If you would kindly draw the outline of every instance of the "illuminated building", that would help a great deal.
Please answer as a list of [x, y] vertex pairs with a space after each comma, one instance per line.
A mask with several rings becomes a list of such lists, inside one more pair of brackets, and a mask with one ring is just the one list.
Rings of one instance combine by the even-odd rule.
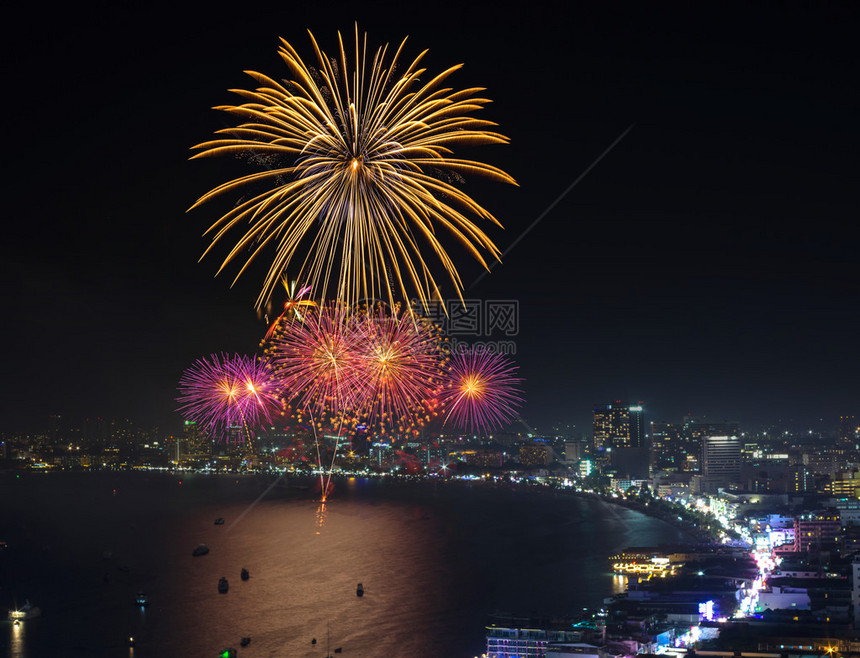
[[596, 658], [603, 653], [594, 645], [583, 642], [598, 640], [602, 646], [600, 631], [587, 627], [583, 621], [577, 624], [546, 620], [522, 618], [498, 618], [494, 624], [486, 628], [487, 650], [485, 655], [495, 658], [541, 658], [545, 656], [568, 656], [571, 648], [578, 658]]
[[595, 448], [599, 450], [610, 448], [639, 448], [647, 446], [644, 419], [644, 412], [641, 403], [632, 406], [617, 402], [599, 406], [594, 409], [593, 431]]
[[637, 405], [633, 405], [628, 408], [629, 414], [629, 438], [628, 445], [622, 447], [639, 448], [648, 448], [647, 437], [645, 430], [644, 413], [641, 401]]
[[579, 462], [579, 473], [580, 477], [586, 477], [590, 476], [594, 467], [593, 462], [589, 459], [584, 459]]
[[598, 451], [624, 444], [629, 441], [629, 412], [626, 405], [619, 403], [603, 405], [594, 409], [593, 428], [594, 446]]
[[700, 459], [697, 454], [690, 452], [685, 455], [681, 468], [682, 472], [692, 473], [700, 470]]
[[840, 472], [834, 477], [830, 484], [830, 490], [834, 497], [841, 498], [860, 498], [860, 474], [853, 472]]
[[629, 575], [642, 575], [662, 577], [677, 575], [677, 572], [684, 564], [672, 563], [669, 557], [660, 557], [654, 556], [650, 560], [636, 559], [620, 560], [612, 562], [612, 568], [614, 572]]
[[815, 490], [815, 480], [812, 472], [805, 465], [796, 465], [789, 468], [787, 489], [791, 493], [801, 493]]
[[462, 457], [465, 462], [471, 465], [479, 466], [485, 468], [501, 468], [504, 458], [503, 451], [487, 448], [485, 449], [477, 449], [467, 450], [462, 452]]
[[823, 475], [833, 475], [838, 471], [847, 469], [849, 458], [848, 452], [845, 448], [822, 447], [817, 449], [805, 451], [802, 456], [803, 464], [809, 468], [813, 473]]
[[210, 458], [212, 454], [212, 442], [198, 426], [192, 421], [185, 421], [182, 437], [178, 439], [179, 443], [177, 450], [179, 457], [178, 461], [189, 460], [206, 460]]
[[740, 439], [736, 436], [704, 436], [702, 440], [702, 470], [701, 487], [702, 493], [713, 493], [722, 488], [728, 488], [730, 484], [738, 482], [741, 474]]
[[686, 452], [681, 427], [673, 424], [651, 422], [650, 440], [651, 462], [658, 469], [680, 470], [685, 460]]
[[795, 535], [794, 552], [806, 552], [810, 550], [820, 550], [833, 547], [838, 545], [841, 533], [841, 520], [838, 511], [828, 511], [803, 515], [796, 518], [794, 524]]
[[527, 466], [547, 466], [552, 462], [553, 454], [553, 450], [551, 446], [546, 444], [533, 444], [521, 446], [519, 450], [519, 460], [522, 465]]

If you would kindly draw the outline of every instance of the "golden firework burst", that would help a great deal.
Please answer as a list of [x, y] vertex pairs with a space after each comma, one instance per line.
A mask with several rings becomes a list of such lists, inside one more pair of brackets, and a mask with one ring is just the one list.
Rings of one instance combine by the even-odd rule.
[[228, 154], [251, 154], [266, 167], [225, 183], [204, 194], [191, 209], [220, 195], [241, 192], [247, 195], [206, 231], [213, 238], [204, 256], [229, 233], [245, 230], [221, 263], [219, 272], [235, 259], [243, 260], [236, 278], [266, 249], [275, 253], [257, 300], [258, 309], [264, 305], [291, 263], [301, 261], [298, 279], [307, 282], [323, 298], [335, 298], [348, 305], [364, 298], [394, 301], [416, 295], [423, 305], [442, 296], [430, 266], [441, 266], [459, 297], [462, 293], [462, 281], [443, 243], [449, 238], [464, 246], [486, 269], [485, 254], [499, 259], [499, 250], [476, 222], [501, 223], [455, 184], [474, 173], [514, 185], [514, 179], [498, 167], [453, 156], [453, 147], [505, 143], [509, 140], [492, 129], [496, 124], [473, 115], [491, 101], [483, 96], [484, 88], [453, 89], [444, 85], [461, 64], [426, 79], [421, 62], [427, 51], [403, 65], [405, 38], [389, 58], [388, 44], [372, 52], [356, 25], [354, 54], [351, 65], [339, 32], [337, 58], [329, 57], [310, 34], [317, 65], [309, 67], [283, 38], [278, 52], [293, 76], [287, 81], [278, 81], [261, 73], [247, 72], [257, 83], [256, 90], [234, 90], [245, 102], [217, 107], [242, 121], [239, 126], [218, 131], [215, 139], [196, 145], [194, 158]]

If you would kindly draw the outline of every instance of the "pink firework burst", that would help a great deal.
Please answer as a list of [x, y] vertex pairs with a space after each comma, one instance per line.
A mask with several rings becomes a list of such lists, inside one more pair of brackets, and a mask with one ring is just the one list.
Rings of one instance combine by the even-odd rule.
[[434, 394], [441, 380], [442, 357], [437, 333], [433, 325], [408, 313], [399, 313], [397, 309], [389, 313], [380, 308], [360, 316], [360, 339], [356, 342], [363, 383], [360, 415], [367, 423], [376, 425], [383, 433], [396, 428], [399, 432], [412, 431], [429, 420]]
[[522, 402], [520, 386], [523, 380], [516, 376], [517, 367], [507, 356], [474, 347], [455, 351], [450, 356], [446, 364], [446, 382], [439, 395], [441, 404], [445, 407], [445, 422], [451, 422], [455, 427], [472, 432], [487, 433], [501, 428], [510, 423], [516, 416], [516, 410]]
[[280, 405], [280, 387], [278, 377], [267, 361], [240, 355], [213, 354], [206, 358], [202, 358], [184, 372], [179, 383], [179, 409], [185, 417], [201, 426], [215, 438], [228, 438], [232, 428], [240, 428], [246, 433], [268, 421]]
[[271, 352], [273, 364], [284, 384], [284, 398], [300, 410], [306, 410], [319, 419], [325, 415], [334, 417], [353, 409], [360, 396], [361, 378], [357, 358], [356, 341], [358, 337], [354, 320], [337, 305], [332, 304], [307, 311], [302, 320], [288, 323], [272, 342]]

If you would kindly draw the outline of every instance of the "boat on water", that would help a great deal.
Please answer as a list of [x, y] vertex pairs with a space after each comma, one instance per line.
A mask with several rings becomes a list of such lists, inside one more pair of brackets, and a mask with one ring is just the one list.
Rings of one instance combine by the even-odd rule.
[[249, 580], [250, 575], [247, 569], [243, 568], [241, 571], [241, 578], [244, 582], [245, 581]]
[[226, 577], [221, 577], [218, 583], [218, 592], [225, 595], [228, 591], [229, 586]]
[[209, 553], [209, 548], [205, 544], [201, 544], [193, 550], [192, 555], [195, 556], [200, 556], [205, 555]]
[[224, 525], [225, 521], [221, 516], [214, 521], [215, 526], [216, 525]]
[[237, 658], [237, 650], [234, 648], [225, 648], [218, 654], [219, 658]]
[[19, 609], [14, 610], [10, 609], [8, 612], [8, 619], [11, 621], [18, 621], [36, 618], [41, 615], [41, 611], [38, 607], [34, 606], [27, 600], [24, 605]]
[[364, 594], [364, 589], [362, 583], [358, 583], [357, 587], [356, 594], [358, 597], [362, 597]]
[[143, 607], [147, 607], [149, 604], [149, 600], [147, 595], [143, 591], [139, 591], [136, 596], [135, 601], [138, 606]]
[[251, 642], [251, 638], [249, 637], [243, 637], [240, 643], [242, 647], [247, 647]]

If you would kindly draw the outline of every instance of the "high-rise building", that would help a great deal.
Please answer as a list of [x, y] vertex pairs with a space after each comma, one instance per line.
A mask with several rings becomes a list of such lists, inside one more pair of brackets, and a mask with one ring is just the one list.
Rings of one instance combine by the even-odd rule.
[[648, 442], [645, 428], [644, 413], [641, 401], [638, 405], [632, 405], [628, 408], [629, 416], [629, 445], [623, 447], [640, 448], [648, 448]]
[[594, 409], [593, 422], [593, 428], [594, 446], [597, 451], [602, 451], [613, 447], [627, 438], [629, 430], [629, 413], [626, 406], [619, 403], [602, 405]]
[[702, 493], [714, 493], [720, 488], [728, 488], [730, 484], [740, 482], [741, 468], [741, 442], [738, 436], [704, 436], [702, 440]]
[[594, 409], [593, 433], [595, 449], [599, 451], [611, 448], [638, 448], [647, 447], [643, 408], [641, 402], [637, 405], [624, 404], [617, 400], [614, 404], [600, 405]]
[[686, 455], [686, 450], [689, 446], [682, 432], [682, 426], [661, 422], [650, 422], [649, 445], [652, 465], [657, 469], [680, 470], [684, 464]]
[[207, 460], [211, 457], [212, 453], [213, 442], [208, 438], [203, 430], [193, 421], [185, 421], [181, 438], [176, 438], [180, 445], [177, 449], [178, 459], [195, 461], [202, 460]]

